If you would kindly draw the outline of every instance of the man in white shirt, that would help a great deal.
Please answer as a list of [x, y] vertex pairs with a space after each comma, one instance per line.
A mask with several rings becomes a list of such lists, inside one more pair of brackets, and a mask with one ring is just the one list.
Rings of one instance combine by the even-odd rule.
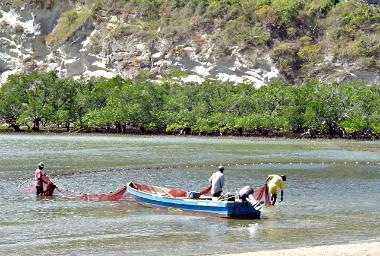
[[213, 197], [217, 197], [221, 196], [222, 190], [222, 188], [224, 184], [224, 178], [223, 174], [224, 168], [223, 166], [219, 166], [218, 169], [218, 171], [216, 172], [210, 177], [209, 182], [212, 184], [211, 193]]

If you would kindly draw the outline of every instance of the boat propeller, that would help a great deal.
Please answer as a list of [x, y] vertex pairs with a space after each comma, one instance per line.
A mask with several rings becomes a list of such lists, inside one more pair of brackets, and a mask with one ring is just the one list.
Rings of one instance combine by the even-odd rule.
[[239, 198], [241, 198], [243, 202], [246, 201], [250, 203], [256, 210], [261, 211], [263, 207], [260, 202], [255, 199], [253, 195], [253, 191], [254, 192], [252, 188], [248, 186], [246, 186], [243, 188], [238, 192]]

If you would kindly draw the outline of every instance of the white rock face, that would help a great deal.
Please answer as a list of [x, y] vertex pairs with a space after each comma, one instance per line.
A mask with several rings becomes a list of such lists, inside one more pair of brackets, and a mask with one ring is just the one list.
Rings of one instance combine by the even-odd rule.
[[[56, 49], [52, 49], [45, 43], [45, 37], [53, 31], [61, 14], [66, 11], [74, 8], [69, 1], [62, 1], [51, 1], [51, 5], [47, 8], [36, 10], [30, 9], [27, 5], [14, 7], [5, 1], [0, 2], [0, 40], [1, 44], [0, 57], [0, 65], [1, 83], [5, 82], [8, 75], [17, 72], [24, 72], [41, 69], [45, 71], [58, 70], [61, 77], [70, 77], [77, 78], [81, 76], [89, 77], [94, 76], [103, 76], [108, 78], [118, 75], [128, 78], [135, 78], [141, 69], [147, 69], [158, 74], [151, 79], [161, 78], [160, 70], [168, 67], [178, 69], [189, 75], [182, 80], [201, 82], [207, 79], [218, 79], [224, 81], [231, 81], [240, 82], [247, 81], [254, 82], [257, 87], [269, 82], [278, 80], [282, 78], [278, 71], [272, 64], [268, 58], [252, 61], [247, 61], [235, 49], [230, 56], [219, 58], [214, 57], [212, 45], [209, 49], [202, 49], [200, 53], [196, 53], [198, 47], [192, 47], [197, 44], [189, 39], [185, 44], [174, 45], [163, 39], [157, 38], [151, 46], [137, 40], [126, 37], [120, 38], [120, 41], [108, 41], [100, 40], [103, 30], [93, 24], [86, 24], [72, 35], [69, 41], [62, 44]], [[110, 26], [105, 27], [111, 30], [116, 19], [113, 15], [110, 19]]]
[[[130, 27], [132, 31], [133, 26], [125, 24], [119, 35], [111, 39], [106, 37], [108, 32], [117, 29], [115, 24], [124, 22], [113, 16], [104, 15], [104, 21], [99, 24], [90, 18], [80, 27], [63, 43], [54, 49], [46, 43], [46, 38], [55, 30], [62, 13], [82, 6], [75, 6], [72, 1], [64, 0], [48, 0], [42, 9], [31, 8], [27, 5], [12, 7], [9, 0], [0, 0], [0, 83], [4, 83], [9, 75], [18, 72], [43, 71], [58, 70], [59, 77], [68, 78], [103, 76], [109, 78], [119, 75], [125, 78], [136, 78], [142, 70], [150, 70], [154, 76], [149, 79], [154, 80], [163, 76], [161, 71], [167, 68], [179, 69], [189, 75], [181, 81], [192, 81], [201, 82], [207, 79], [217, 79], [222, 81], [251, 82], [257, 87], [283, 78], [279, 71], [268, 55], [264, 54], [255, 58], [243, 54], [235, 47], [228, 56], [216, 56], [217, 49], [207, 35], [202, 35], [202, 47], [189, 36], [179, 43], [174, 43], [158, 36], [149, 42], [139, 39], [134, 35], [126, 32]], [[373, 83], [380, 83], [379, 75], [377, 73], [351, 71], [339, 78], [342, 81], [359, 81], [363, 80]]]
[[378, 73], [363, 71], [353, 71], [349, 73], [348, 73], [344, 76], [340, 77], [339, 82], [343, 82], [360, 81], [365, 81], [369, 84], [380, 84], [380, 77]]

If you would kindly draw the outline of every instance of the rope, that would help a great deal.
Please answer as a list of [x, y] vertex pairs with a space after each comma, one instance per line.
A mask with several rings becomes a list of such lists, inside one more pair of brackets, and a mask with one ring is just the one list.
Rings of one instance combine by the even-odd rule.
[[32, 180], [33, 180], [35, 179], [31, 178], [29, 179], [28, 179], [21, 183], [18, 187], [18, 188], [22, 189], [22, 186], [26, 183]]

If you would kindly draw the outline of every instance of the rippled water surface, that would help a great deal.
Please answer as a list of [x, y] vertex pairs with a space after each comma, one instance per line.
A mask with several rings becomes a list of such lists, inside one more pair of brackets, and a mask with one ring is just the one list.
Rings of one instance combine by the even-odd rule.
[[[380, 143], [355, 141], [263, 140], [240, 138], [146, 137], [79, 135], [0, 135], [0, 206], [2, 210], [0, 217], [0, 251], [4, 254], [36, 254], [55, 255], [123, 255], [127, 253], [142, 253], [146, 255], [195, 255], [253, 251], [271, 249], [380, 240], [379, 194], [380, 188]], [[131, 198], [115, 202], [72, 200], [56, 197], [38, 198], [17, 188], [20, 183], [32, 177], [39, 161], [46, 163], [44, 171], [51, 175], [54, 183], [61, 187], [88, 193], [102, 193], [117, 189], [131, 180], [140, 183], [144, 183], [188, 191], [199, 191], [208, 186], [208, 179], [220, 163], [226, 166], [224, 192], [233, 192], [247, 185], [258, 188], [263, 185], [268, 174], [287, 174], [284, 202], [264, 210], [260, 220], [233, 220], [152, 209], [139, 205]], [[64, 173], [85, 172], [93, 173], [55, 176]]]

